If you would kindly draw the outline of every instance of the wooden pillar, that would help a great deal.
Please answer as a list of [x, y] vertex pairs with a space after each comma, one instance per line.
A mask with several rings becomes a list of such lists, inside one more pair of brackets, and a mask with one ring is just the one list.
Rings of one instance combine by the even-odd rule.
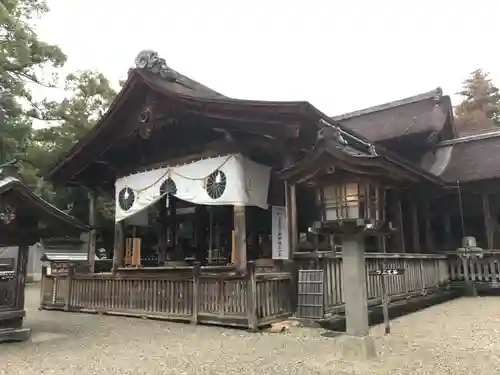
[[158, 265], [163, 266], [166, 260], [167, 249], [167, 245], [168, 217], [168, 213], [167, 209], [166, 204], [167, 197], [165, 196], [160, 200], [159, 205], [160, 203], [159, 216], [157, 226], [157, 234], [158, 256]]
[[399, 239], [399, 247], [400, 247], [398, 252], [406, 253], [406, 245], [404, 233], [403, 215], [401, 198], [399, 194], [398, 194], [396, 198], [396, 203], [395, 201], [396, 209], [396, 219], [397, 231], [397, 235]]
[[234, 262], [238, 270], [239, 269], [246, 269], [247, 261], [247, 254], [246, 231], [246, 223], [245, 206], [234, 206], [233, 224], [234, 226], [234, 255], [235, 257]]
[[432, 229], [431, 212], [430, 208], [430, 204], [427, 200], [423, 202], [424, 206], [424, 210], [425, 230], [426, 252], [429, 253], [433, 253], [434, 251], [434, 245]]
[[174, 253], [174, 259], [178, 261], [180, 260], [184, 260], [184, 256], [182, 247], [178, 245], [177, 220], [177, 200], [173, 197], [169, 197], [168, 218], [168, 226], [170, 234], [171, 245]]
[[411, 213], [412, 229], [413, 251], [415, 253], [419, 253], [420, 251], [420, 235], [419, 231], [418, 212], [418, 208], [417, 204], [414, 200], [411, 204]]
[[290, 259], [293, 259], [293, 254], [298, 252], [298, 240], [299, 236], [298, 229], [297, 204], [296, 199], [296, 184], [288, 184], [289, 191], [289, 195], [287, 211], [289, 231], [290, 235]]
[[[195, 233], [196, 260], [200, 262], [205, 262], [205, 258], [207, 258], [209, 248], [210, 249], [214, 249], [214, 243], [213, 216], [213, 207], [211, 206], [207, 207], [202, 205], [196, 205], [195, 208]], [[209, 218], [212, 217], [212, 220]]]
[[[298, 229], [297, 211], [296, 192], [296, 184], [285, 181], [285, 201], [287, 220], [289, 240], [290, 251], [289, 252], [289, 259], [293, 259], [293, 254], [298, 251], [298, 236], [299, 238]], [[284, 162], [284, 167], [291, 167], [293, 164], [293, 157], [290, 155], [286, 155]]]
[[89, 234], [88, 251], [87, 257], [88, 255], [89, 272], [93, 274], [95, 267], [96, 242], [97, 233], [96, 232], [96, 217], [97, 211], [96, 204], [97, 196], [95, 191], [91, 191], [88, 193], [89, 203], [89, 225], [91, 229]]
[[287, 225], [289, 240], [289, 259], [293, 259], [293, 254], [298, 251], [298, 233], [297, 216], [296, 193], [296, 185], [286, 182], [284, 183], [285, 189], [285, 204], [287, 220]]
[[118, 268], [123, 267], [124, 263], [125, 238], [124, 227], [124, 222], [123, 220], [115, 224], [114, 239], [113, 267], [113, 271], [116, 271]]
[[444, 212], [443, 216], [444, 238], [444, 244], [443, 244], [445, 249], [448, 250], [452, 249], [453, 245], [452, 233], [451, 220], [451, 216], [449, 212]]
[[495, 230], [491, 214], [490, 207], [490, 202], [489, 195], [483, 192], [482, 197], [482, 203], [484, 223], [485, 229], [487, 248], [492, 250], [494, 247], [494, 236]]
[[20, 310], [24, 310], [25, 300], [25, 291], [27, 271], [27, 267], [29, 251], [29, 245], [18, 245], [18, 251], [16, 267], [17, 282], [16, 289], [16, 307]]

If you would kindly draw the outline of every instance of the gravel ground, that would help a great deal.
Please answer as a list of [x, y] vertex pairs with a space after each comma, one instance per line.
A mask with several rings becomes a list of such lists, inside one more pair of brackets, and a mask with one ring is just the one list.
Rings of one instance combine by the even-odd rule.
[[367, 362], [346, 362], [339, 358], [339, 338], [323, 338], [318, 329], [294, 328], [286, 334], [253, 334], [238, 330], [127, 318], [58, 312], [37, 311], [38, 289], [30, 286], [27, 293], [28, 326], [33, 330], [31, 342], [0, 345], [0, 375], [63, 374], [160, 374], [164, 375], [203, 374], [302, 374], [409, 374], [498, 375], [500, 371], [500, 297], [479, 297], [475, 299], [458, 299], [394, 320], [392, 325], [393, 335], [383, 336], [383, 326], [373, 327], [372, 331], [379, 353], [379, 360]]

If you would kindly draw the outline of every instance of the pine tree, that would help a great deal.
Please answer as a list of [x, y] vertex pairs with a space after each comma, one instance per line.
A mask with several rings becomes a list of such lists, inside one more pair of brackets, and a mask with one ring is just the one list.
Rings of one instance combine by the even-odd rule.
[[42, 73], [42, 69], [50, 67], [57, 68], [62, 66], [67, 58], [58, 47], [41, 41], [33, 30], [33, 21], [48, 10], [44, 0], [1, 0], [0, 5], [0, 162], [4, 162], [16, 156], [24, 151], [31, 128], [31, 121], [33, 117], [39, 118], [44, 116], [45, 110], [42, 103], [36, 103], [29, 88], [30, 84], [53, 86], [55, 77], [51, 77], [47, 80], [46, 75]]
[[489, 73], [485, 72], [480, 68], [471, 73], [470, 77], [463, 82], [463, 88], [459, 93], [464, 99], [460, 104], [455, 107], [456, 127], [460, 133], [467, 133], [481, 131], [494, 128], [500, 126], [500, 93], [498, 88], [494, 85], [489, 77]]

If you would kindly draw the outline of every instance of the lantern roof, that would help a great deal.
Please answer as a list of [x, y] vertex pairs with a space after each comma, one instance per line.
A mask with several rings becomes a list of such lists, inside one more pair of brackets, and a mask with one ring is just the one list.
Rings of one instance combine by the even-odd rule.
[[[88, 232], [90, 228], [82, 222], [54, 206], [35, 194], [31, 189], [18, 179], [14, 177], [9, 176], [0, 179], [0, 245], [18, 245], [15, 241], [21, 239], [33, 242], [33, 243], [39, 240], [45, 232], [56, 233], [60, 235], [68, 235], [72, 233]], [[34, 236], [23, 236], [24, 231], [31, 231], [29, 234]], [[32, 226], [29, 229], [26, 223], [27, 219]]]
[[317, 141], [312, 150], [301, 160], [295, 164], [278, 172], [279, 177], [290, 181], [301, 182], [312, 179], [321, 171], [337, 168], [366, 176], [385, 176], [397, 181], [416, 182], [423, 181], [438, 186], [444, 186], [444, 181], [439, 177], [405, 160], [380, 146], [376, 146], [361, 139], [343, 137], [341, 129], [332, 125], [318, 131]]

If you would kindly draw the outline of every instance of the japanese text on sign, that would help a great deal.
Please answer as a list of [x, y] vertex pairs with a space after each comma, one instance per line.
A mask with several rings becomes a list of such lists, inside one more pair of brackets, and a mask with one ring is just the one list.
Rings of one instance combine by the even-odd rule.
[[404, 274], [405, 270], [403, 269], [396, 268], [394, 269], [383, 269], [371, 270], [369, 271], [369, 275], [373, 276], [377, 276], [396, 275], [400, 275]]
[[289, 246], [288, 225], [286, 213], [286, 208], [281, 206], [272, 206], [272, 259], [289, 259]]

